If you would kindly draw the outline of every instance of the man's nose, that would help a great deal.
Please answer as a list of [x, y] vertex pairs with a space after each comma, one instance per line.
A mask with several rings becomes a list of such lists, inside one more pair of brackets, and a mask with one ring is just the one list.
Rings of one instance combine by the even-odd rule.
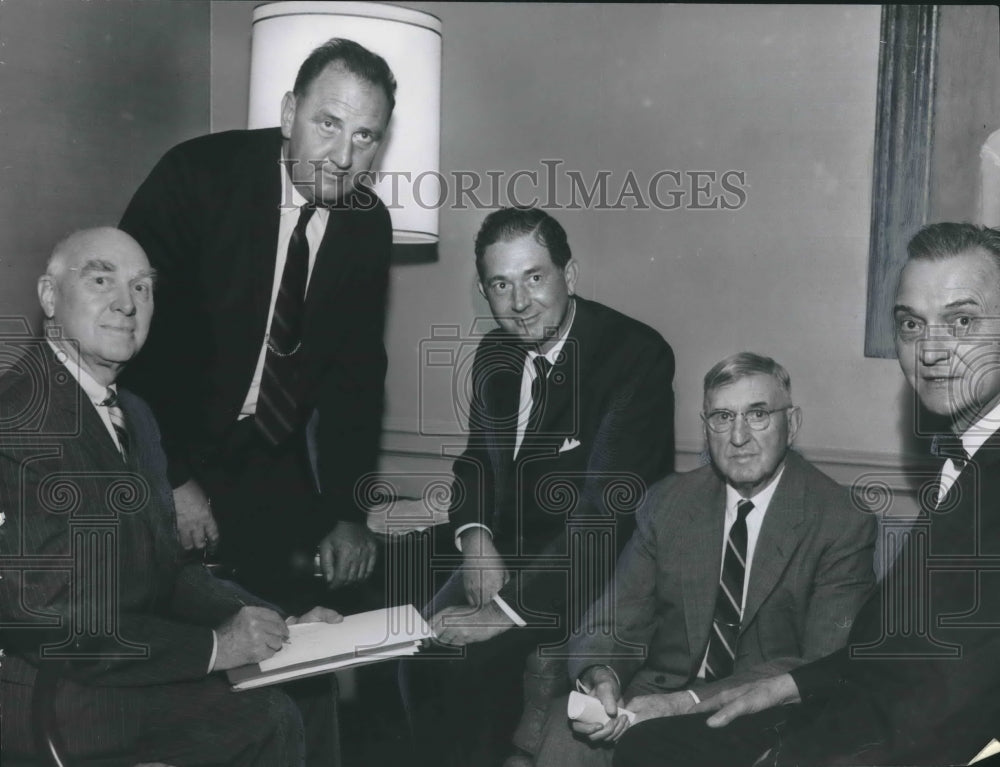
[[136, 307], [131, 286], [126, 285], [119, 288], [116, 292], [115, 297], [112, 303], [112, 309], [123, 313], [130, 316], [135, 313]]
[[930, 367], [935, 365], [948, 363], [950, 359], [951, 350], [941, 343], [928, 342], [922, 345], [920, 351], [920, 360], [923, 365]]
[[349, 135], [341, 135], [334, 139], [333, 145], [328, 153], [328, 159], [333, 163], [341, 170], [348, 170], [351, 166], [353, 162], [353, 144]]
[[919, 343], [919, 357], [922, 364], [928, 367], [949, 362], [953, 345], [953, 339], [945, 329], [930, 327], [929, 332]]
[[744, 444], [750, 439], [750, 429], [743, 414], [737, 414], [734, 419], [733, 423], [730, 430], [730, 442], [734, 445], [739, 446]]
[[529, 291], [523, 286], [515, 284], [512, 288], [512, 299], [511, 306], [514, 311], [518, 312], [522, 312], [527, 309], [530, 303], [530, 298]]

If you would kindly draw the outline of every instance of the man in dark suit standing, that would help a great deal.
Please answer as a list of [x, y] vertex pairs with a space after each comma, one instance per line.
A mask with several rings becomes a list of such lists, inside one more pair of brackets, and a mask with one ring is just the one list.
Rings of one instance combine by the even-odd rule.
[[632, 530], [634, 508], [648, 485], [671, 470], [673, 461], [673, 354], [668, 344], [652, 329], [601, 304], [574, 296], [578, 269], [560, 223], [539, 209], [502, 209], [487, 216], [476, 238], [475, 248], [480, 290], [500, 327], [480, 341], [472, 371], [472, 398], [467, 449], [456, 461], [451, 524], [464, 561], [425, 610], [442, 643], [463, 648], [444, 659], [416, 658], [403, 665], [403, 688], [420, 754], [428, 764], [486, 765], [504, 756], [521, 707], [520, 684], [526, 656], [541, 643], [564, 647], [571, 627], [610, 577], [616, 555]]
[[996, 735], [1000, 712], [1000, 573], [992, 561], [1000, 552], [1000, 348], [1000, 231], [967, 224], [942, 223], [926, 226], [911, 241], [897, 291], [894, 310], [897, 355], [905, 377], [926, 410], [951, 422], [953, 435], [942, 435], [939, 454], [946, 458], [936, 479], [921, 489], [922, 513], [908, 534], [880, 589], [860, 608], [844, 650], [785, 674], [727, 692], [705, 703], [705, 710], [720, 709], [705, 722], [705, 715], [640, 725], [622, 739], [616, 765], [654, 765], [921, 765], [966, 764]]
[[847, 491], [790, 449], [801, 423], [801, 410], [792, 403], [789, 373], [771, 358], [741, 352], [717, 363], [705, 376], [703, 422], [712, 465], [658, 482], [637, 514], [637, 530], [620, 558], [613, 584], [598, 601], [571, 644], [570, 674], [580, 689], [598, 700], [608, 718], [607, 723], [567, 722], [566, 699], [551, 708], [537, 767], [611, 765], [613, 744], [630, 725], [629, 717], [618, 710], [624, 705], [637, 722], [687, 713], [703, 698], [824, 656], [844, 645], [853, 616], [873, 587], [874, 518], [853, 508]]
[[[303, 722], [291, 699], [276, 689], [234, 694], [220, 674], [211, 673], [266, 659], [283, 645], [289, 623], [265, 603], [235, 585], [215, 578], [201, 565], [184, 564], [175, 529], [171, 492], [155, 419], [143, 401], [115, 384], [121, 369], [144, 344], [153, 310], [154, 272], [139, 245], [122, 231], [108, 228], [75, 233], [58, 245], [37, 288], [46, 319], [46, 338], [26, 346], [24, 354], [0, 382], [0, 613], [4, 617], [0, 644], [5, 652], [0, 683], [4, 753], [11, 758], [32, 753], [31, 700], [41, 665], [66, 660], [53, 705], [58, 732], [73, 758], [125, 753], [135, 761], [155, 761], [173, 764], [294, 765], [303, 764]], [[301, 619], [340, 621], [334, 611], [318, 608]]]
[[[353, 489], [358, 478], [375, 469], [379, 444], [386, 363], [383, 340], [391, 233], [388, 210], [363, 183], [385, 135], [394, 103], [395, 81], [385, 61], [353, 41], [334, 39], [316, 49], [301, 66], [293, 89], [281, 102], [281, 129], [224, 132], [191, 140], [169, 150], [135, 194], [119, 225], [141, 243], [161, 278], [157, 313], [146, 349], [129, 369], [127, 383], [149, 401], [163, 429], [183, 546], [198, 550], [219, 540], [221, 559], [234, 566], [241, 581], [266, 597], [297, 608], [312, 581], [312, 561], [317, 549], [326, 583], [332, 587], [359, 582], [372, 573], [377, 549]], [[316, 477], [307, 454], [306, 427], [312, 413], [316, 419]]]

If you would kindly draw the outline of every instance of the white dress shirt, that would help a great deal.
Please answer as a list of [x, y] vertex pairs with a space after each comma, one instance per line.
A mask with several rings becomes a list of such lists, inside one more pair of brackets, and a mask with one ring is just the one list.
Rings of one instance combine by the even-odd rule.
[[[1000, 430], [1000, 402], [994, 408], [974, 423], [959, 437], [970, 460], [975, 454], [996, 431]], [[939, 481], [939, 491], [937, 502], [943, 500], [961, 473], [961, 468], [957, 466], [951, 458], [947, 458], [942, 466]]]
[[[298, 220], [301, 207], [308, 203], [290, 180], [283, 161], [277, 169], [281, 176], [282, 192], [281, 201], [291, 200], [291, 204], [280, 204], [278, 209], [279, 215], [279, 225], [274, 272], [272, 280], [272, 288], [266, 328], [270, 328], [290, 240]], [[307, 290], [315, 262], [317, 253], [325, 232], [329, 216], [329, 209], [319, 207], [308, 222], [306, 229], [306, 237], [309, 247], [309, 255], [307, 275]], [[252, 379], [238, 418], [242, 419], [254, 415], [260, 388], [267, 348], [267, 335], [261, 340], [261, 349]]]

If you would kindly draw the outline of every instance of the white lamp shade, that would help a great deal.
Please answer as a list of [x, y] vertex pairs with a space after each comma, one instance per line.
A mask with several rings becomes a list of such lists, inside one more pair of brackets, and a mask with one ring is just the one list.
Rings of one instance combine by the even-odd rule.
[[282, 96], [292, 89], [300, 64], [314, 48], [334, 37], [351, 39], [386, 59], [397, 81], [396, 102], [388, 133], [372, 171], [377, 180], [373, 188], [390, 210], [396, 244], [430, 244], [438, 241], [441, 74], [441, 21], [429, 14], [396, 6], [362, 2], [317, 2], [297, 1], [265, 4], [254, 9], [248, 119], [249, 129], [279, 126]]

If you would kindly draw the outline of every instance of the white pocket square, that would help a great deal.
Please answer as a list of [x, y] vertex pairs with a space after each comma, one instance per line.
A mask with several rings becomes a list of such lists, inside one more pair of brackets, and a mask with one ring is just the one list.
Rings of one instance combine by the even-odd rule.
[[574, 439], [565, 439], [559, 449], [559, 454], [576, 448], [581, 444], [578, 440]]

